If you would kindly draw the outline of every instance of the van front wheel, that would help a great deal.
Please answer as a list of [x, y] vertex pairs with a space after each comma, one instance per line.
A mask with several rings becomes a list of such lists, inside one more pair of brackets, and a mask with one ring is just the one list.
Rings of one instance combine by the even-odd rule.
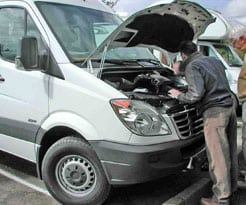
[[109, 193], [110, 186], [105, 176], [104, 172], [96, 154], [90, 145], [89, 145], [81, 139], [76, 137], [66, 137], [59, 140], [49, 148], [43, 160], [42, 167], [42, 174], [45, 185], [46, 184], [47, 188], [54, 198], [63, 204], [70, 205], [95, 205], [102, 204], [106, 199]]

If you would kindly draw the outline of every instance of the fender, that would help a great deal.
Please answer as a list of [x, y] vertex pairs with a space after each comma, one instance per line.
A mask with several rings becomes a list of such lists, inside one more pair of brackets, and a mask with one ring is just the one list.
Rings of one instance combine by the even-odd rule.
[[45, 133], [49, 130], [53, 128], [58, 126], [62, 126], [70, 128], [74, 130], [84, 137], [87, 140], [100, 140], [103, 138], [100, 138], [94, 126], [85, 119], [75, 113], [74, 113], [63, 111], [59, 112], [56, 112], [51, 114], [42, 124], [40, 129], [37, 134], [36, 140], [36, 144], [41, 144], [41, 142]]

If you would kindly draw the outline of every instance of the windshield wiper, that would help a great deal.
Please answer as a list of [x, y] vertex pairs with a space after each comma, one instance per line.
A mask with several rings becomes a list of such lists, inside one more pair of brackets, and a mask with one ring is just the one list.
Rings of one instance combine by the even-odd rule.
[[148, 65], [141, 63], [144, 62], [151, 63], [153, 65], [158, 65], [159, 67], [160, 63], [158, 60], [152, 59], [124, 59], [126, 60], [120, 59], [121, 60], [115, 59], [105, 59], [104, 63], [110, 63], [120, 65], [129, 65], [136, 64], [142, 66], [140, 67], [145, 67]]
[[159, 60], [151, 59], [135, 59], [139, 62], [146, 62], [151, 63], [155, 65], [161, 65], [160, 61]]
[[110, 59], [106, 59], [105, 58], [104, 63], [107, 63], [119, 65], [129, 65], [136, 64], [142, 66], [143, 68], [143, 65], [139, 64], [138, 61], [139, 60], [124, 60]]

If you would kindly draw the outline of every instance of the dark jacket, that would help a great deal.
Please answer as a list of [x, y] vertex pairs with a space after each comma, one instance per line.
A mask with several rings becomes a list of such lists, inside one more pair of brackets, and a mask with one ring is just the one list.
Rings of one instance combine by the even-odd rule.
[[197, 103], [197, 106], [200, 113], [202, 113], [207, 109], [211, 107], [229, 107], [233, 105], [233, 100], [231, 96], [231, 93], [228, 82], [225, 72], [224, 67], [220, 61], [213, 57], [209, 57], [205, 56], [198, 52], [192, 54], [189, 58], [184, 61], [182, 65], [185, 71], [185, 77], [188, 84], [188, 91], [179, 95], [178, 99], [183, 102], [188, 103]]

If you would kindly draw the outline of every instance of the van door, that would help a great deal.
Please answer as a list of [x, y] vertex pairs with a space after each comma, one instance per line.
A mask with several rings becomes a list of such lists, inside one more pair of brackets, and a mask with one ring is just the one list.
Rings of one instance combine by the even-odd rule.
[[17, 70], [15, 63], [15, 59], [18, 53], [18, 45], [22, 36], [33, 36], [37, 38], [38, 42], [38, 52], [40, 58], [47, 56], [47, 51], [42, 40], [41, 35], [30, 16], [25, 9], [14, 7], [10, 8], [4, 7], [0, 9], [0, 149], [11, 153], [32, 161], [36, 161], [35, 152], [35, 137], [41, 123], [48, 116], [48, 88], [49, 76], [44, 72], [45, 66], [44, 64], [40, 64], [40, 70], [31, 71]]

